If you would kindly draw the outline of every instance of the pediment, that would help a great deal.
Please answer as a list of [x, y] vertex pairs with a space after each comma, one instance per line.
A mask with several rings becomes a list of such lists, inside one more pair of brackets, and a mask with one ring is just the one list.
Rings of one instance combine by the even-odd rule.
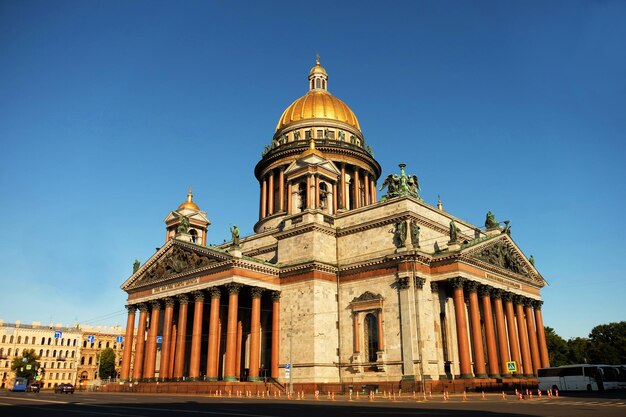
[[464, 258], [481, 262], [506, 271], [510, 274], [521, 276], [534, 283], [538, 283], [545, 286], [545, 281], [530, 262], [529, 262], [521, 251], [508, 235], [503, 235], [497, 238], [488, 240], [473, 247], [466, 249], [463, 254]]
[[352, 303], [364, 302], [369, 301], [377, 300], [381, 300], [383, 299], [382, 295], [378, 294], [375, 294], [369, 291], [366, 291], [358, 297], [355, 297], [352, 301]]
[[228, 259], [228, 255], [205, 253], [193, 250], [193, 244], [184, 244], [175, 240], [171, 240], [162, 248], [122, 285], [121, 288], [126, 291], [161, 283], [171, 278], [176, 278], [180, 276], [189, 274], [215, 263], [221, 262]]
[[291, 163], [285, 171], [285, 175], [289, 175], [293, 173], [297, 173], [308, 167], [312, 166], [326, 171], [330, 175], [336, 176], [340, 175], [340, 171], [333, 162], [319, 155], [315, 154], [309, 154]]

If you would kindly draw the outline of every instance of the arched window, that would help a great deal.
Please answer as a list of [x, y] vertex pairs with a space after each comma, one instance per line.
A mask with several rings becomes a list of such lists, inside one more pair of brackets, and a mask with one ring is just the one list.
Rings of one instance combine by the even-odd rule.
[[366, 350], [366, 357], [368, 362], [377, 362], [377, 353], [379, 349], [379, 345], [378, 322], [377, 318], [373, 313], [368, 313], [365, 317], [364, 325], [365, 329], [364, 334], [365, 334]]
[[83, 344], [83, 348], [86, 348], [87, 346], [87, 341], [84, 341]]
[[65, 369], [67, 368], [67, 364], [69, 363], [65, 362], [63, 366], [64, 370]]
[[196, 243], [197, 241], [197, 234], [196, 230], [192, 229], [188, 231], [191, 237], [192, 241], [192, 243]]
[[102, 347], [102, 343], [100, 340], [98, 344], [98, 349], [101, 349]]
[[75, 351], [72, 351], [71, 356], [73, 358], [75, 358]]
[[49, 356], [50, 351], [48, 350], [46, 350], [46, 357], [50, 357]]
[[320, 186], [320, 191], [319, 189], [320, 197], [320, 207], [323, 211], [328, 209], [328, 197], [327, 199], [328, 191], [327, 184], [321, 181]]
[[74, 339], [73, 344], [74, 348], [77, 344], [77, 339]]
[[41, 345], [44, 345], [45, 343], [45, 337], [42, 337], [41, 341]]
[[2, 338], [2, 343], [6, 343], [6, 335], [3, 335]]
[[12, 335], [11, 334], [9, 343], [11, 343], [11, 345], [14, 341], [14, 336]]
[[15, 351], [15, 355], [16, 357], [19, 356], [19, 349], [16, 349]]
[[319, 81], [322, 81], [318, 78], [316, 79], [315, 80], [315, 88], [319, 88], [317, 89], [321, 88], [321, 82]]
[[49, 337], [47, 341], [47, 344], [50, 345], [51, 343], [51, 338]]
[[40, 349], [39, 354], [40, 359], [43, 355], [43, 349]]
[[306, 182], [300, 182], [298, 186], [298, 190], [299, 202], [298, 207], [300, 211], [302, 211], [306, 210], [307, 206], [307, 186]]
[[10, 348], [9, 347], [7, 354], [7, 356], [11, 356], [12, 349]]
[[54, 362], [51, 362], [50, 365], [51, 369], [54, 369]]
[[81, 366], [85, 364], [85, 357], [83, 357], [85, 356], [81, 357]]
[[29, 337], [27, 336], [25, 336], [24, 344], [28, 344], [29, 342]]
[[88, 365], [92, 365], [92, 359], [94, 358], [90, 357], [89, 357], [88, 361]]
[[17, 344], [20, 344], [21, 342], [21, 336], [18, 336], [17, 339]]
[[56, 356], [57, 352], [55, 349], [53, 352], [53, 355], [52, 355], [54, 359]]
[[2, 357], [4, 353], [4, 348], [0, 348], [0, 357]]

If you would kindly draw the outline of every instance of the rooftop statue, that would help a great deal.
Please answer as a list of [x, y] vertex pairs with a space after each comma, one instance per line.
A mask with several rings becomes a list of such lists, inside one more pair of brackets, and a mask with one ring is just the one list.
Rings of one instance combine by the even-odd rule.
[[458, 239], [458, 229], [453, 219], [450, 223], [449, 228], [450, 242], [456, 242]]
[[387, 194], [382, 197], [381, 202], [391, 198], [403, 196], [408, 196], [420, 199], [419, 191], [421, 191], [417, 176], [407, 176], [404, 169], [407, 165], [403, 163], [399, 165], [401, 171], [400, 175], [391, 174], [386, 177], [380, 189], [381, 191], [387, 186]]
[[133, 264], [133, 273], [136, 273], [140, 266], [140, 261], [136, 259]]
[[181, 220], [177, 228], [177, 233], [181, 233], [185, 234], [188, 233], [189, 227], [189, 221], [187, 217], [181, 215]]
[[230, 230], [232, 238], [233, 246], [238, 247], [239, 247], [240, 232], [237, 226], [235, 225], [233, 225]]
[[499, 227], [499, 223], [495, 218], [495, 217], [491, 211], [489, 211], [486, 216], [485, 225], [485, 226], [487, 230], [491, 230], [495, 229]]

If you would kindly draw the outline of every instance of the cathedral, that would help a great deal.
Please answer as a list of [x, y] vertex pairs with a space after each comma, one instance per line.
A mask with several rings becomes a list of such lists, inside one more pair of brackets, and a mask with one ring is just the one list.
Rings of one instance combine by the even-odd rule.
[[232, 241], [216, 246], [206, 246], [210, 218], [194, 202], [191, 188], [185, 201], [165, 218], [165, 243], [143, 265], [135, 264], [134, 273], [120, 286], [128, 295], [128, 311], [121, 376], [125, 382], [215, 381], [232, 384], [271, 381], [282, 388], [289, 384], [372, 384], [462, 380], [472, 384], [536, 377], [538, 368], [550, 366], [542, 319], [540, 290], [547, 283], [511, 238], [509, 223], [500, 224], [490, 211], [483, 225], [473, 225], [445, 211], [440, 201], [435, 207], [422, 200], [417, 176], [406, 173], [411, 167], [401, 163], [395, 173], [381, 178], [382, 171], [363, 135], [356, 115], [344, 102], [329, 92], [329, 76], [318, 60], [308, 74], [307, 93], [290, 104], [280, 116], [271, 141], [253, 171], [260, 187], [258, 220], [251, 236], [241, 236], [236, 226], [231, 229]]

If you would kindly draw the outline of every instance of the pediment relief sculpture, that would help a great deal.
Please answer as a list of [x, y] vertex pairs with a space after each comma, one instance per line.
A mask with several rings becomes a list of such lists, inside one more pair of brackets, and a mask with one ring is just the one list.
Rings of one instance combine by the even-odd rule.
[[199, 255], [194, 252], [184, 250], [175, 246], [165, 254], [150, 267], [145, 272], [137, 284], [146, 284], [184, 272], [194, 270], [208, 265], [216, 261], [206, 256]]
[[363, 294], [358, 297], [355, 297], [352, 301], [352, 303], [376, 300], [381, 300], [383, 297], [379, 294], [375, 294], [369, 291], [365, 291]]
[[527, 277], [532, 279], [535, 278], [531, 275], [526, 266], [517, 253], [504, 242], [501, 240], [493, 244], [483, 247], [472, 254], [472, 257], [496, 266]]

